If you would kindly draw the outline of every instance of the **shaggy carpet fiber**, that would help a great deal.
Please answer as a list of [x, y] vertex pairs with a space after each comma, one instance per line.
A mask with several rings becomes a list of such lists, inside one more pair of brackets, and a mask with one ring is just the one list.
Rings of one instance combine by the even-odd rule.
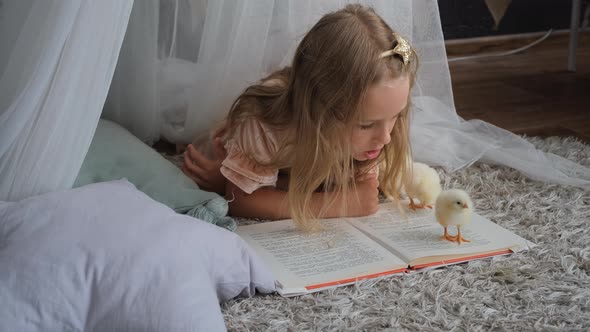
[[[449, 266], [409, 275], [397, 275], [377, 280], [362, 281], [353, 285], [293, 298], [283, 298], [275, 294], [235, 299], [223, 304], [222, 309], [228, 330], [235, 331], [366, 331], [399, 330], [422, 331], [531, 331], [590, 331], [590, 237], [588, 225], [590, 221], [590, 193], [582, 189], [543, 183], [525, 178], [517, 171], [504, 167], [477, 163], [466, 169], [452, 174], [439, 170], [445, 188], [463, 188], [471, 194], [478, 213], [538, 245], [529, 251]], [[572, 138], [527, 138], [539, 148], [557, 154], [590, 167], [590, 147]]]

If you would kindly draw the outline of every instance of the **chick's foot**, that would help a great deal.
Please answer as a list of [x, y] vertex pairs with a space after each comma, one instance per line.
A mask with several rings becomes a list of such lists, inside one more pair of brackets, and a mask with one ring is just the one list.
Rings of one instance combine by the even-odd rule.
[[461, 230], [460, 226], [457, 226], [457, 231], [456, 241], [457, 241], [459, 245], [463, 242], [471, 242], [471, 241], [464, 238], [461, 234]]
[[445, 226], [443, 236], [441, 236], [441, 240], [447, 240], [451, 242], [456, 242], [457, 236], [453, 236], [449, 234], [446, 227]]
[[412, 210], [416, 211], [416, 209], [421, 209], [425, 208], [425, 205], [422, 203], [418, 204], [417, 205], [411, 197], [410, 200], [409, 206]]
[[472, 241], [468, 240], [461, 236], [456, 236], [456, 243], [457, 241], [459, 245], [460, 244], [464, 242], [470, 242]]

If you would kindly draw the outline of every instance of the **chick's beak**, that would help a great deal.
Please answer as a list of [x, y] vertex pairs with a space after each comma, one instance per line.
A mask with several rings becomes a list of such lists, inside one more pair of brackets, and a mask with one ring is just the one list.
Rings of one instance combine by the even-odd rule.
[[467, 202], [466, 204], [465, 202], [462, 206], [464, 209], [467, 208], [468, 208]]

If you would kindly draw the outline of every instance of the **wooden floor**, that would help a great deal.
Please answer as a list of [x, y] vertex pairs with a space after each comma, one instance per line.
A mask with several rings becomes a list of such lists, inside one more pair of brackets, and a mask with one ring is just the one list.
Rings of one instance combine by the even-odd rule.
[[[481, 119], [516, 133], [531, 136], [576, 136], [590, 144], [590, 32], [580, 33], [579, 45], [577, 51], [577, 72], [567, 72], [567, 59], [569, 34], [562, 32], [555, 33], [541, 43], [521, 53], [509, 56], [464, 60], [449, 63], [457, 112], [465, 119]], [[496, 40], [447, 41], [447, 53], [450, 58], [457, 56], [494, 52], [507, 49], [513, 49], [526, 45], [540, 36], [533, 36], [527, 38]]]

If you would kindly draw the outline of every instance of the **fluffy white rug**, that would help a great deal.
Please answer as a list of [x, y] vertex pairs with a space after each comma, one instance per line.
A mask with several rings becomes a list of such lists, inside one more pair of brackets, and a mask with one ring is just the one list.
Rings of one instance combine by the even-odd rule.
[[[529, 330], [542, 331], [590, 331], [590, 193], [582, 189], [547, 184], [529, 180], [513, 169], [478, 163], [460, 172], [450, 174], [440, 171], [445, 188], [455, 187], [467, 190], [472, 196], [478, 212], [504, 227], [539, 245], [527, 252], [455, 265], [410, 275], [399, 275], [377, 280], [359, 282], [355, 285], [289, 299], [274, 295], [237, 299], [221, 305], [228, 330], [271, 331], [330, 330], [396, 330], [436, 331], [443, 330], [474, 331], [482, 330], [515, 331]], [[528, 138], [538, 147], [586, 165], [590, 167], [590, 146], [570, 138]]]

